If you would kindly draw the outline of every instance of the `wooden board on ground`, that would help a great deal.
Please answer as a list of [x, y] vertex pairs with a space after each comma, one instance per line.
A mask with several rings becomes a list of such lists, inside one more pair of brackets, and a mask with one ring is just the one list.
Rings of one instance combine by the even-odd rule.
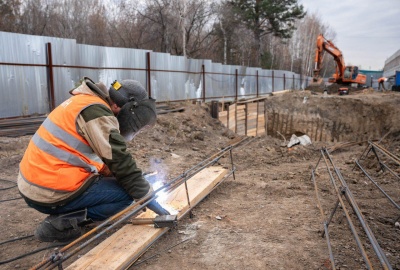
[[[83, 270], [124, 269], [134, 262], [148, 247], [151, 243], [163, 234], [168, 229], [158, 229], [151, 225], [126, 225], [104, 241], [91, 250], [65, 269], [74, 270]], [[220, 166], [212, 166], [202, 170], [187, 181], [190, 202], [192, 207], [200, 202], [214, 187], [220, 183], [228, 171]], [[172, 208], [178, 211], [178, 220], [189, 208], [184, 183], [177, 188], [169, 193], [164, 205], [168, 206], [168, 209]], [[155, 216], [152, 211], [147, 211], [136, 218], [150, 217], [149, 215]]]

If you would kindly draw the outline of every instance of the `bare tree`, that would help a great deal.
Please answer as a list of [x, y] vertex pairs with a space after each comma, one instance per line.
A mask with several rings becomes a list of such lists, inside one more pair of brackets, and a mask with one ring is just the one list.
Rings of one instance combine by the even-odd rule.
[[20, 10], [19, 12], [20, 6], [21, 4], [19, 0], [0, 0], [0, 30], [9, 32], [18, 31], [17, 23], [17, 19], [18, 19], [20, 15]]
[[[297, 19], [305, 14], [297, 4], [297, 0], [292, 0], [282, 3], [277, 0], [225, 0], [218, 2], [203, 0], [153, 0], [141, 1], [119, 0], [116, 5], [106, 6], [104, 0], [87, 0], [83, 5], [80, 0], [0, 0], [0, 30], [76, 39], [78, 43], [145, 49], [179, 55], [185, 55], [190, 58], [204, 58], [228, 64], [263, 67], [270, 69], [288, 70], [311, 77], [314, 63], [317, 35], [321, 33], [334, 42], [335, 34], [328, 26], [324, 25], [316, 14], [307, 15], [302, 19]], [[325, 53], [322, 73], [328, 76], [334, 72], [335, 64], [331, 56]], [[234, 2], [252, 12], [250, 17], [244, 21], [242, 15], [234, 11]], [[281, 25], [274, 25], [273, 14], [287, 14], [287, 20]], [[248, 26], [252, 23], [255, 27], [257, 22], [259, 38], [254, 38], [257, 30]], [[268, 7], [279, 7], [275, 13], [266, 9]]]
[[140, 19], [145, 21], [149, 31], [147, 31], [147, 39], [157, 41], [157, 44], [159, 47], [158, 51], [170, 53], [171, 51], [171, 37], [176, 31], [179, 19], [172, 15], [172, 0], [149, 0], [144, 10], [136, 9], [137, 13], [141, 17]]
[[49, 13], [51, 9], [47, 1], [39, 0], [29, 0], [25, 2], [21, 7], [22, 13], [21, 11], [21, 16], [19, 22], [19, 29], [21, 33], [31, 34], [36, 35], [46, 35], [45, 31], [47, 26], [49, 22], [50, 15]]
[[[294, 35], [294, 40], [291, 42], [298, 45], [291, 47], [291, 51], [294, 56], [294, 59], [298, 59], [302, 62], [298, 69], [295, 69], [294, 71], [305, 75], [312, 76], [312, 74], [314, 67], [316, 44], [317, 36], [321, 33], [333, 39], [336, 35], [334, 31], [330, 30], [327, 26], [322, 23], [322, 21], [317, 14], [308, 14], [300, 23]], [[329, 73], [334, 72], [334, 62], [332, 58], [327, 57], [327, 55], [324, 55], [324, 67], [322, 72], [324, 73], [328, 72]]]

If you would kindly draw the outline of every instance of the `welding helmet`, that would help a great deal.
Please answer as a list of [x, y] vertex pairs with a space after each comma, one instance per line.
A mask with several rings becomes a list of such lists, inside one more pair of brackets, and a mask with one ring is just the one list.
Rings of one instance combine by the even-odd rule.
[[121, 109], [117, 116], [121, 135], [128, 141], [132, 140], [140, 131], [147, 127], [153, 126], [155, 124], [157, 115], [156, 110], [155, 99], [149, 97], [145, 89], [138, 81], [132, 80], [124, 80], [120, 82], [114, 80], [109, 90], [110, 97]]

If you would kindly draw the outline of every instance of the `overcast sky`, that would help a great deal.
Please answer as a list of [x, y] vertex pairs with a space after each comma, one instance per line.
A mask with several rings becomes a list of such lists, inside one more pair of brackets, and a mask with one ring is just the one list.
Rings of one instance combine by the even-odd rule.
[[330, 0], [298, 0], [298, 4], [303, 4], [304, 8], [309, 14], [313, 13], [318, 15], [322, 22], [337, 33], [334, 43], [338, 49], [342, 51], [346, 65], [358, 65], [361, 69], [372, 70], [381, 70], [384, 66], [385, 60], [400, 49], [400, 0], [338, 0], [334, 1]]

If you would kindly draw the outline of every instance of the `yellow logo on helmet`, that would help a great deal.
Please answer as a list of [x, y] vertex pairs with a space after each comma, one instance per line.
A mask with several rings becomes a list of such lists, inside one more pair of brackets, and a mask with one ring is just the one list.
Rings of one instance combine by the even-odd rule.
[[113, 88], [117, 91], [123, 86], [116, 80], [111, 84]]

